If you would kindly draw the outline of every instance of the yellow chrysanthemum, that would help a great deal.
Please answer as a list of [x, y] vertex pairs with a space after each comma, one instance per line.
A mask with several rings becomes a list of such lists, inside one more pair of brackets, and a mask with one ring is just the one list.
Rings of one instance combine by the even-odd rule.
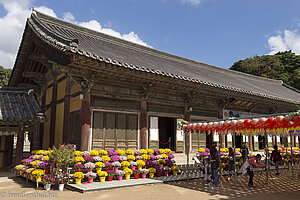
[[149, 171], [149, 173], [155, 173], [156, 171], [156, 169], [152, 167], [148, 169]]
[[147, 154], [147, 150], [143, 149], [140, 149], [141, 155], [146, 154]]
[[48, 156], [44, 156], [43, 161], [48, 161], [49, 159], [49, 157]]
[[150, 158], [150, 156], [146, 154], [144, 154], [142, 156], [144, 161], [145, 160], [149, 160]]
[[50, 154], [50, 152], [51, 151], [47, 150], [45, 151], [44, 151], [43, 155], [46, 156]]
[[172, 150], [171, 150], [167, 148], [165, 150], [166, 155], [167, 154], [172, 153]]
[[44, 170], [38, 169], [36, 171], [35, 169], [32, 173], [32, 175], [40, 177], [44, 175]]
[[147, 154], [150, 155], [154, 153], [155, 152], [151, 149], [147, 149]]
[[99, 178], [100, 177], [104, 177], [108, 176], [108, 173], [106, 171], [102, 171], [98, 173]]
[[118, 149], [117, 152], [119, 156], [123, 156], [125, 153], [125, 151], [120, 149]]
[[34, 155], [38, 152], [38, 150], [34, 150], [30, 153]]
[[102, 162], [96, 162], [95, 165], [96, 168], [104, 168], [105, 166], [106, 165]]
[[84, 174], [81, 172], [75, 172], [73, 176], [75, 179], [83, 179], [84, 178]]
[[105, 163], [109, 162], [110, 160], [111, 159], [107, 156], [102, 156], [102, 162]]
[[31, 162], [31, 165], [34, 167], [36, 167], [36, 164], [42, 161], [38, 160], [33, 160], [35, 161]]
[[131, 149], [128, 149], [124, 152], [128, 155], [133, 155], [134, 153], [135, 152]]
[[165, 154], [161, 154], [161, 155], [163, 158], [164, 159], [168, 159], [168, 156]]
[[171, 167], [171, 170], [174, 171], [179, 171], [179, 167], [175, 165]]
[[121, 164], [122, 167], [129, 167], [130, 165], [131, 164], [127, 161], [122, 161]]
[[77, 156], [82, 156], [82, 152], [80, 151], [75, 151], [74, 154], [77, 158]]
[[200, 153], [205, 152], [205, 149], [203, 148], [199, 148], [198, 151]]
[[39, 150], [35, 153], [38, 155], [43, 155], [43, 154], [45, 150]]
[[166, 153], [164, 149], [160, 149], [159, 148], [160, 154], [165, 154]]
[[99, 150], [99, 154], [100, 156], [104, 156], [108, 155], [108, 152], [104, 150]]
[[75, 164], [76, 163], [80, 163], [85, 161], [83, 157], [79, 156], [76, 156], [74, 159]]
[[158, 160], [160, 164], [165, 164], [165, 160], [164, 159], [160, 159]]
[[127, 160], [135, 160], [135, 156], [131, 155], [128, 155], [127, 158]]
[[123, 170], [125, 173], [126, 174], [130, 174], [130, 176], [133, 172], [131, 169], [127, 168]]
[[97, 156], [99, 155], [99, 152], [95, 150], [91, 150], [90, 152], [90, 156], [94, 156], [92, 157]]
[[138, 166], [145, 166], [145, 162], [142, 160], [138, 160], [136, 161]]

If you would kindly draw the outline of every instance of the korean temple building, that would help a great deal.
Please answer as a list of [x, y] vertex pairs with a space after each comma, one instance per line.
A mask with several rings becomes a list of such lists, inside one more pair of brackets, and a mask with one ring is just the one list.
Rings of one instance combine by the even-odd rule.
[[[28, 87], [33, 88], [36, 97], [47, 119], [46, 123], [41, 123], [34, 131], [32, 139], [35, 148], [46, 148], [64, 143], [74, 143], [82, 150], [99, 149], [154, 148], [169, 147], [176, 152], [184, 152], [186, 140], [190, 139], [192, 145], [190, 150], [194, 151], [209, 144], [213, 140], [219, 141], [222, 147], [231, 145], [231, 135], [191, 134], [191, 138], [184, 138], [181, 132], [177, 130], [177, 119], [184, 119], [194, 122], [226, 118], [241, 113], [252, 115], [282, 113], [291, 112], [299, 109], [300, 103], [300, 92], [278, 80], [274, 80], [255, 76], [214, 66], [174, 55], [117, 38], [48, 16], [33, 10], [27, 21], [9, 85], [13, 87]], [[258, 136], [245, 137], [239, 136], [237, 147], [243, 141], [247, 142], [250, 149], [262, 148], [263, 139]], [[267, 139], [270, 144], [278, 143], [299, 146], [299, 137], [283, 138], [272, 137]]]

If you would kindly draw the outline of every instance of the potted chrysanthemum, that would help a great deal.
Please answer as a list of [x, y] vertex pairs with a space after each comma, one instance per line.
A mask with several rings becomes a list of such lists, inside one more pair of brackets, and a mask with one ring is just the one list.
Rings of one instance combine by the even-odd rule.
[[77, 172], [81, 172], [82, 168], [83, 170], [84, 165], [80, 164], [76, 164], [75, 163], [74, 168]]
[[97, 176], [97, 173], [95, 173], [91, 171], [89, 172], [87, 172], [86, 177], [88, 177], [88, 183], [93, 183], [94, 178], [98, 177]]
[[105, 171], [109, 172], [108, 171], [112, 168], [112, 163], [107, 162], [103, 164], [105, 164]]
[[108, 176], [107, 177], [108, 181], [112, 181], [113, 179], [114, 174], [115, 176], [115, 172], [112, 170], [108, 170], [110, 171], [107, 171]]
[[125, 153], [125, 151], [120, 149], [119, 150], [118, 148], [117, 153], [119, 156], [123, 156]]
[[99, 172], [101, 172], [102, 168], [106, 167], [105, 166], [105, 164], [101, 162], [97, 162], [95, 163], [96, 171], [99, 175]]
[[149, 171], [149, 177], [152, 178], [153, 178], [156, 171], [156, 169], [152, 167], [148, 169]]
[[91, 162], [87, 162], [89, 163], [85, 163], [84, 166], [87, 170], [87, 172], [91, 172], [93, 168], [94, 169], [95, 168], [95, 164]]
[[168, 176], [169, 175], [169, 171], [171, 171], [171, 168], [167, 166], [163, 167], [163, 170], [164, 176]]
[[112, 165], [114, 168], [114, 172], [117, 172], [119, 168], [120, 166], [121, 168], [121, 163], [118, 161], [116, 161], [112, 163]]
[[123, 171], [130, 166], [130, 163], [127, 161], [122, 161], [121, 164], [122, 168], [123, 166]]
[[125, 172], [121, 170], [118, 170], [116, 173], [118, 180], [122, 180], [124, 175], [125, 175]]
[[75, 183], [77, 184], [81, 184], [81, 180], [84, 178], [84, 174], [81, 172], [75, 172], [73, 175], [74, 180], [75, 178]]
[[137, 163], [136, 161], [138, 168], [138, 170], [140, 170], [145, 166], [145, 162], [142, 160], [137, 160]]
[[146, 178], [146, 176], [149, 172], [149, 170], [147, 169], [142, 169], [140, 170], [141, 178]]
[[130, 179], [130, 175], [133, 173], [131, 169], [127, 168], [123, 170], [125, 173], [125, 179], [128, 180]]
[[136, 166], [137, 166], [137, 162], [130, 162], [131, 169], [134, 170], [135, 170]]
[[132, 170], [134, 175], [134, 179], [139, 179], [140, 171], [138, 170]]
[[136, 159], [134, 155], [128, 155], [127, 157], [127, 161], [132, 162]]
[[108, 177], [108, 173], [106, 171], [102, 171], [98, 173], [98, 175], [100, 178], [100, 182], [105, 182], [105, 179], [107, 175]]

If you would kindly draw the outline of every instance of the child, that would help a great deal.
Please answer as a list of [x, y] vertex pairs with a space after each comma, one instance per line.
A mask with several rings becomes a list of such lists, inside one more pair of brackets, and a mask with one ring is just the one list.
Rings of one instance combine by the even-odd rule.
[[204, 176], [204, 180], [208, 181], [206, 182], [208, 183], [204, 185], [208, 187], [210, 186], [211, 176], [210, 178], [211, 174], [211, 165], [209, 161], [209, 157], [205, 157], [204, 160], [204, 166], [203, 170]]
[[271, 161], [274, 161], [275, 163], [276, 173], [277, 171], [276, 175], [279, 175], [279, 165], [282, 159], [280, 152], [279, 150], [278, 152], [278, 146], [276, 145], [274, 145], [274, 150], [272, 152], [271, 157]]

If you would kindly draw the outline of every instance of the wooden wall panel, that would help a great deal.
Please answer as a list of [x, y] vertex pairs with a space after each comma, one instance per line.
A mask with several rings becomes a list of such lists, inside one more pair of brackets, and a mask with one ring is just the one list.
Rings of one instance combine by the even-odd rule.
[[57, 92], [57, 100], [59, 100], [65, 97], [66, 85], [66, 79], [62, 80], [62, 81], [58, 83]]
[[63, 129], [64, 113], [64, 102], [57, 104], [56, 109], [56, 115], [55, 132], [55, 139], [54, 143], [56, 147], [57, 146], [63, 143]]
[[50, 108], [45, 112], [46, 118], [47, 116], [48, 121], [44, 123], [43, 141], [42, 148], [44, 149], [48, 149], [50, 141], [50, 126], [51, 108]]
[[81, 105], [82, 101], [80, 98], [80, 96], [76, 96], [76, 97], [70, 99], [70, 112], [77, 111], [75, 110], [79, 110], [81, 109]]
[[70, 94], [73, 94], [80, 91], [81, 90], [81, 86], [77, 84], [76, 84], [72, 86], [71, 85], [71, 89]]
[[51, 87], [47, 89], [46, 92], [46, 101], [45, 105], [47, 105], [51, 103], [52, 99], [52, 97], [53, 87]]

